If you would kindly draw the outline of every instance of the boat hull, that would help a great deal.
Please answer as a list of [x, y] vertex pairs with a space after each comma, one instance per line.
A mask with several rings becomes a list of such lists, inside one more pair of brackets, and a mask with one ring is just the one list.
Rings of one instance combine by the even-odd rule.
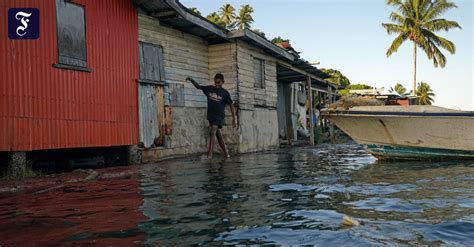
[[447, 149], [433, 148], [429, 148], [406, 146], [385, 145], [371, 144], [367, 144], [363, 145], [366, 150], [376, 157], [380, 159], [384, 159], [391, 160], [389, 159], [400, 160], [411, 160], [430, 159], [435, 160], [458, 159], [474, 159], [474, 151], [459, 150]]
[[378, 158], [387, 159], [436, 159], [459, 158], [474, 158], [474, 114], [463, 112], [458, 114], [451, 112], [447, 114], [440, 112], [433, 113], [419, 112], [412, 113], [408, 112], [367, 112], [347, 111], [326, 114], [330, 121], [346, 133], [358, 143], [363, 145], [368, 151]]

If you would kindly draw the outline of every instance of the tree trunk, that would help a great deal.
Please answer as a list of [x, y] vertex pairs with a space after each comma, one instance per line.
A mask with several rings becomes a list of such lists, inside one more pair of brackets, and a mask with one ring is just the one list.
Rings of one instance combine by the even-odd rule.
[[414, 68], [413, 75], [413, 88], [412, 95], [415, 96], [416, 96], [416, 63], [417, 53], [416, 44], [414, 41], [413, 44], [414, 57], [413, 64]]

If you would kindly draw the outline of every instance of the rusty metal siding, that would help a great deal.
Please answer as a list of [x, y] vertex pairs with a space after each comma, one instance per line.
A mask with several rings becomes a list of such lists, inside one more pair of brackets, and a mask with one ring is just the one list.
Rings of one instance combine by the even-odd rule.
[[[138, 143], [138, 94], [136, 81], [138, 77], [138, 33], [137, 12], [131, 0], [74, 0], [74, 2], [84, 6], [85, 12], [87, 48], [87, 65], [94, 71], [90, 73], [72, 70], [58, 69], [51, 65], [58, 63], [56, 32], [56, 0], [2, 0], [0, 6], [0, 151], [23, 151], [45, 149], [128, 145]], [[40, 9], [40, 38], [36, 40], [8, 40], [8, 31], [7, 10], [12, 7], [34, 7]]]
[[158, 112], [158, 106], [157, 91], [158, 91], [157, 87], [162, 87], [157, 85], [151, 84], [140, 83], [139, 86], [139, 132], [140, 140], [146, 147], [150, 147], [154, 142], [155, 138], [160, 137], [160, 128]]

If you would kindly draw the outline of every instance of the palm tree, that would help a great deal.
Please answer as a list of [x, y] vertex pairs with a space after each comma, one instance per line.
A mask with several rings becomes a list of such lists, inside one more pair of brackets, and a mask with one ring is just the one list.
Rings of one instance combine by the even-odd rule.
[[230, 4], [225, 4], [220, 8], [219, 12], [221, 20], [225, 24], [227, 28], [232, 28], [234, 25], [237, 18], [236, 14], [235, 13], [235, 8]]
[[224, 27], [225, 27], [225, 23], [221, 20], [221, 17], [215, 12], [213, 12], [209, 14], [206, 18], [210, 21], [217, 25]]
[[450, 21], [440, 17], [444, 13], [450, 9], [458, 7], [454, 3], [448, 0], [387, 0], [387, 4], [396, 7], [397, 11], [393, 11], [390, 15], [390, 19], [395, 23], [383, 23], [382, 25], [386, 30], [388, 34], [398, 34], [387, 51], [387, 57], [395, 53], [404, 41], [409, 40], [413, 42], [413, 49], [414, 57], [413, 64], [414, 68], [413, 77], [413, 95], [416, 95], [416, 64], [417, 46], [425, 52], [429, 59], [433, 61], [435, 67], [439, 66], [444, 67], [446, 64], [446, 57], [440, 52], [439, 46], [452, 54], [456, 53], [454, 43], [435, 34], [435, 32], [442, 30], [447, 31], [453, 28], [462, 28], [456, 21]]
[[402, 85], [399, 83], [397, 83], [394, 87], [393, 89], [392, 86], [389, 90], [390, 93], [395, 92], [399, 94], [401, 96], [406, 96], [410, 94], [408, 92], [407, 94], [407, 89]]
[[424, 82], [422, 82], [418, 84], [418, 89], [416, 93], [418, 97], [418, 101], [420, 105], [432, 105], [432, 104], [434, 101], [433, 97], [435, 97], [435, 95], [432, 90], [430, 86], [426, 83]]
[[252, 15], [253, 11], [254, 11], [252, 7], [251, 6], [247, 4], [242, 6], [239, 12], [239, 16], [237, 18], [237, 22], [236, 22], [239, 27], [239, 29], [250, 28], [251, 25], [254, 21]]

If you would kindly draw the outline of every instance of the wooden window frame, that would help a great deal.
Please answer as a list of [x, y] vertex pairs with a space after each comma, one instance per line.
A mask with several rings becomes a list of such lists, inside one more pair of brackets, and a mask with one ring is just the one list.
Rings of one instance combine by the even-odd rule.
[[[58, 62], [55, 64], [53, 64], [53, 67], [61, 69], [65, 69], [86, 72], [93, 72], [93, 70], [87, 67], [88, 62], [87, 43], [87, 31], [86, 14], [86, 10], [84, 5], [78, 4], [72, 1], [68, 0], [56, 0], [56, 17], [57, 49]], [[85, 60], [80, 59], [76, 58], [70, 58], [84, 63], [79, 64], [75, 63], [69, 63], [61, 58], [60, 45], [59, 46], [60, 40], [59, 33], [60, 24], [59, 15], [59, 11], [58, 4], [69, 4], [74, 5], [81, 8], [83, 13], [84, 31], [84, 44]]]

